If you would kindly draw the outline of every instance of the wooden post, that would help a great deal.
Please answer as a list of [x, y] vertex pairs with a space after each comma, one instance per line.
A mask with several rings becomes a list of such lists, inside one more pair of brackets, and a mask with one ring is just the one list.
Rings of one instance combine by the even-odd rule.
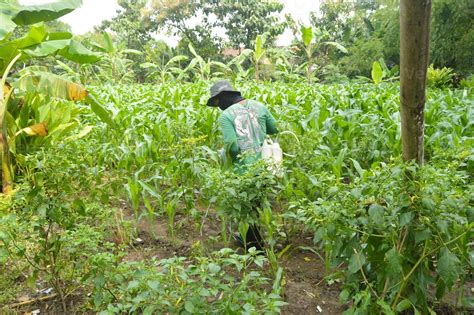
[[424, 114], [426, 78], [428, 64], [429, 48], [431, 5], [431, 0], [400, 0], [400, 98], [401, 128], [403, 157], [405, 161], [416, 160], [418, 164], [422, 165], [424, 157]]

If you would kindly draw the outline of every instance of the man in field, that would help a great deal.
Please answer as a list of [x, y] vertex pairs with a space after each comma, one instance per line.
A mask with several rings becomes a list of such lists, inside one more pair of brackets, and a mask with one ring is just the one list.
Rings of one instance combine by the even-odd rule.
[[[211, 88], [210, 91], [211, 96], [207, 103], [208, 106], [221, 108], [222, 112], [219, 118], [219, 122], [224, 139], [224, 154], [221, 155], [225, 162], [229, 156], [234, 166], [234, 170], [238, 173], [245, 172], [245, 166], [250, 164], [261, 158], [261, 151], [263, 143], [267, 134], [276, 134], [277, 130], [275, 124], [275, 120], [271, 114], [264, 105], [256, 101], [245, 99], [239, 91], [235, 91], [229, 82], [224, 80], [216, 82]], [[247, 236], [247, 247], [255, 246], [257, 249], [261, 249], [263, 245], [260, 234], [256, 226], [250, 226]], [[239, 240], [243, 245], [241, 236]]]
[[219, 121], [224, 140], [224, 149], [227, 156], [230, 155], [232, 162], [238, 171], [241, 166], [249, 164], [257, 160], [261, 157], [261, 149], [265, 138], [267, 134], [271, 135], [277, 133], [274, 118], [264, 105], [256, 101], [244, 99], [239, 91], [235, 91], [228, 81], [223, 80], [215, 83], [211, 88], [211, 97], [208, 101], [207, 105], [213, 107], [219, 107], [222, 111]]

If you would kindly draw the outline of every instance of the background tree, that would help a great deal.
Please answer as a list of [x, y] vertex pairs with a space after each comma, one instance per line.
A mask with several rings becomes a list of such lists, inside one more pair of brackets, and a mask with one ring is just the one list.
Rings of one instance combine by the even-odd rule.
[[190, 43], [199, 55], [205, 59], [212, 58], [218, 58], [219, 53], [224, 46], [236, 48], [242, 47], [249, 48], [253, 47], [257, 35], [267, 33], [267, 44], [272, 44], [277, 36], [283, 33], [287, 25], [286, 21], [282, 20], [279, 16], [284, 6], [279, 1], [255, 0], [234, 1], [228, 0], [217, 1], [211, 0], [204, 0], [200, 1], [190, 0], [173, 1], [169, 0], [153, 0], [146, 12], [145, 16], [151, 24], [155, 23], [157, 29], [167, 30], [171, 34], [182, 37], [178, 46], [178, 51], [188, 55], [192, 55], [188, 48]]
[[[137, 50], [144, 51], [150, 41], [153, 41], [152, 34], [154, 30], [153, 25], [143, 18], [143, 11], [148, 1], [144, 0], [119, 0], [118, 3], [120, 7], [115, 17], [110, 20], [103, 21], [101, 25], [96, 28], [96, 32], [100, 34], [105, 31], [108, 31], [113, 33], [118, 46], [122, 49], [132, 48]], [[146, 74], [138, 65], [146, 61], [144, 55], [136, 54], [131, 54], [127, 56], [131, 61], [133, 72], [137, 77], [140, 82], [144, 81]]]
[[433, 2], [431, 47], [430, 56], [430, 63], [432, 63], [437, 67], [450, 67], [463, 74], [467, 74], [473, 71], [474, 65], [474, 2], [471, 0], [438, 0]]
[[126, 47], [135, 49], [144, 50], [146, 43], [152, 39], [152, 35], [153, 27], [142, 18], [142, 12], [147, 3], [145, 0], [119, 0], [118, 3], [120, 6], [116, 16], [110, 20], [106, 20], [98, 27], [96, 29], [101, 32], [108, 31], [114, 32], [119, 42], [125, 43]]
[[249, 48], [253, 47], [256, 38], [258, 34], [267, 34], [267, 44], [271, 44], [278, 35], [282, 34], [287, 26], [286, 21], [282, 21], [281, 15], [284, 5], [278, 1], [254, 0], [244, 0], [240, 1], [226, 0], [217, 1], [211, 0], [207, 0], [202, 2], [204, 3], [203, 10], [206, 15], [215, 15], [217, 19], [216, 25], [223, 28], [227, 37], [229, 46], [235, 48], [242, 47]]
[[[346, 56], [335, 50], [329, 55], [331, 63], [338, 65], [342, 72], [352, 77], [360, 75], [369, 76], [373, 61], [382, 57], [389, 68], [398, 65], [400, 61], [399, 48], [400, 29], [399, 16], [399, 2], [392, 0], [379, 0], [375, 1], [357, 0], [326, 0], [321, 3], [320, 12], [311, 14], [311, 24], [328, 32], [330, 40], [340, 42], [350, 51]], [[472, 72], [474, 59], [471, 54], [474, 49], [474, 26], [471, 22], [474, 18], [474, 6], [470, 0], [441, 0], [433, 2], [433, 17], [431, 23], [430, 61], [436, 68], [449, 67], [465, 76]]]
[[193, 55], [188, 48], [190, 43], [193, 46], [197, 53], [205, 59], [214, 58], [218, 55], [221, 47], [222, 39], [217, 36], [215, 32], [216, 22], [211, 20], [209, 14], [204, 14], [202, 5], [200, 1], [188, 0], [152, 0], [146, 10], [144, 10], [143, 18], [152, 26], [155, 31], [164, 31], [172, 35], [181, 37], [176, 50], [180, 53], [185, 54], [191, 57]]

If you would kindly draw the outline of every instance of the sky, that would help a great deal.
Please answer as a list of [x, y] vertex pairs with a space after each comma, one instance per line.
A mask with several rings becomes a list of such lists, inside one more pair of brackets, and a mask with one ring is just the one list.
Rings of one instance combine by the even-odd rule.
[[[119, 7], [116, 0], [83, 0], [83, 5], [78, 9], [62, 17], [60, 20], [71, 25], [73, 33], [78, 34], [83, 34], [93, 29], [93, 27], [100, 24], [103, 20], [110, 19], [116, 15], [116, 11]], [[306, 24], [309, 22], [309, 12], [314, 11], [318, 11], [320, 0], [280, 0], [285, 6], [282, 14], [291, 14], [293, 18]], [[290, 30], [286, 30], [286, 32], [280, 36], [277, 41], [277, 45], [285, 45], [290, 44], [293, 36]], [[169, 45], [173, 46], [176, 44], [177, 38], [170, 37], [160, 33], [157, 37], [166, 41]], [[24, 5], [52, 2], [52, 0], [20, 0], [19, 2]]]

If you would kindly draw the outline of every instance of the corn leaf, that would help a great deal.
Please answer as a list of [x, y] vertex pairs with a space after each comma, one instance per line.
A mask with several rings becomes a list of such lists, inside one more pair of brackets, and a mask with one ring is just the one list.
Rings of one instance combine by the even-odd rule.
[[64, 139], [67, 140], [77, 140], [82, 138], [89, 134], [92, 130], [93, 130], [94, 126], [86, 126], [80, 131], [76, 134], [73, 135], [66, 138]]

